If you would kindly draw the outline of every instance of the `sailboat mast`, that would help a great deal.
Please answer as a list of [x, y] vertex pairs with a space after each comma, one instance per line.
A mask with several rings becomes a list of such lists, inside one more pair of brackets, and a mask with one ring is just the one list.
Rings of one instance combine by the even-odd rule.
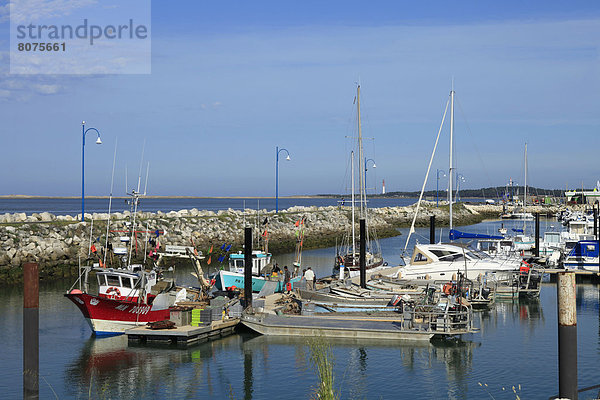
[[523, 229], [525, 232], [525, 226], [527, 199], [527, 180], [528, 170], [527, 149], [527, 143], [525, 143], [524, 163], [525, 167], [524, 169], [525, 173], [524, 182], [524, 200], [523, 209], [524, 229]]
[[354, 150], [351, 153], [351, 177], [352, 175], [351, 182], [351, 198], [352, 208], [351, 206], [352, 214], [352, 219], [351, 223], [352, 229], [352, 250], [353, 264], [354, 266], [355, 252], [355, 200], [354, 169]]
[[454, 90], [452, 84], [452, 89], [450, 93], [451, 101], [450, 129], [449, 166], [449, 221], [450, 229], [453, 229], [453, 195], [452, 197], [453, 189], [453, 179], [454, 173], [453, 160], [453, 142], [454, 120]]
[[364, 158], [362, 144], [361, 118], [360, 109], [360, 84], [357, 87], [357, 112], [358, 134], [358, 150], [359, 164], [358, 168], [359, 174], [360, 200], [360, 219], [364, 218], [364, 207], [366, 203], [363, 170], [364, 172]]

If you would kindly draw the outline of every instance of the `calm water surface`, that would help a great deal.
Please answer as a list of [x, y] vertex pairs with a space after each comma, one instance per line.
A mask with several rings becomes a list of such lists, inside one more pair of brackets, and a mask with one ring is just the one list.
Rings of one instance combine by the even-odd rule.
[[[126, 337], [95, 339], [77, 308], [62, 296], [72, 282], [63, 281], [40, 285], [40, 398], [158, 399], [216, 398], [257, 399], [277, 398], [306, 399], [311, 397], [317, 385], [317, 376], [309, 361], [306, 338], [264, 337], [246, 333], [210, 342], [185, 350], [166, 348], [128, 347]], [[556, 290], [555, 284], [544, 284], [539, 300], [526, 303], [499, 302], [489, 311], [476, 313], [476, 324], [481, 328], [480, 332], [463, 337], [460, 342], [448, 341], [424, 343], [342, 340], [329, 340], [335, 361], [336, 386], [344, 399], [396, 399], [400, 398], [463, 399], [516, 399], [512, 386], [522, 399], [544, 399], [558, 392]], [[0, 292], [0, 336], [4, 341], [0, 370], [0, 398], [15, 399], [22, 397], [22, 291], [20, 287], [4, 287]], [[600, 384], [600, 348], [599, 287], [590, 283], [577, 286], [579, 388]], [[304, 251], [303, 263], [314, 266], [319, 276], [329, 274], [335, 249]], [[384, 256], [392, 264], [397, 262], [404, 245], [405, 235], [381, 241]], [[491, 221], [469, 227], [468, 231], [489, 232], [496, 230], [500, 223]], [[179, 268], [176, 275], [181, 283], [194, 284], [187, 268]], [[291, 263], [293, 254], [277, 256], [279, 264]], [[424, 242], [429, 230], [419, 229], [415, 238]], [[598, 391], [581, 393], [580, 399], [594, 398]], [[550, 229], [552, 221], [541, 226]], [[479, 383], [488, 385], [485, 390]]]

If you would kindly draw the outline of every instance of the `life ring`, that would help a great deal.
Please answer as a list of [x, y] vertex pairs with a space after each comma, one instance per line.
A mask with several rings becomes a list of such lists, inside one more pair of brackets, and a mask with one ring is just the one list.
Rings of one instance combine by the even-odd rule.
[[444, 294], [449, 295], [451, 294], [452, 290], [452, 283], [445, 283], [442, 290]]
[[106, 292], [106, 295], [110, 298], [114, 298], [121, 297], [121, 294], [119, 289], [115, 287], [109, 287]]

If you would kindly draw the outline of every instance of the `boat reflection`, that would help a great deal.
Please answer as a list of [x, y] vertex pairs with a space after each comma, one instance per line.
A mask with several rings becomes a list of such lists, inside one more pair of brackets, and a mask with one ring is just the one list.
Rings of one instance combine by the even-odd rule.
[[[335, 359], [336, 382], [344, 381], [342, 398], [365, 398], [368, 394], [369, 375], [383, 373], [390, 374], [399, 373], [399, 367], [407, 371], [420, 373], [424, 370], [445, 369], [449, 387], [448, 397], [454, 397], [467, 389], [467, 378], [472, 369], [474, 349], [481, 345], [476, 342], [461, 340], [445, 339], [426, 341], [393, 341], [340, 338], [321, 338], [325, 343], [330, 346]], [[316, 372], [310, 362], [309, 338], [281, 336], [252, 336], [248, 334], [244, 339], [242, 348], [245, 356], [245, 368], [244, 377], [245, 399], [251, 399], [253, 392], [251, 371], [259, 366], [262, 371], [271, 369], [269, 353], [280, 355], [282, 347], [293, 348], [296, 369], [307, 371], [307, 374], [316, 377]], [[382, 357], [390, 358], [391, 363], [382, 364]], [[373, 365], [369, 364], [369, 354], [373, 355]], [[345, 376], [351, 374], [351, 379]], [[280, 365], [274, 362], [275, 366]]]
[[[144, 346], [140, 347], [128, 346], [127, 337], [121, 336], [102, 338], [91, 337], [83, 344], [79, 356], [66, 368], [65, 375], [66, 387], [70, 388], [69, 397], [80, 398], [116, 398], [123, 399], [187, 397], [200, 398], [209, 394], [219, 396], [223, 391], [223, 384], [229, 384], [229, 378], [222, 376], [218, 366], [211, 362], [215, 357], [239, 348], [241, 340], [239, 336], [234, 335], [213, 341], [185, 350], [165, 346], [157, 347]], [[217, 380], [215, 386], [213, 380], [215, 376]]]

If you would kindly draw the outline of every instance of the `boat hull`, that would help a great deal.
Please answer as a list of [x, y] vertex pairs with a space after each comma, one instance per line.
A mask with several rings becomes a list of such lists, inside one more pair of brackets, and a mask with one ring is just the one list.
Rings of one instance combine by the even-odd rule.
[[396, 320], [348, 318], [344, 319], [295, 316], [279, 316], [267, 314], [258, 314], [256, 315], [243, 315], [241, 321], [243, 325], [263, 335], [286, 336], [321, 337], [394, 340], [430, 340], [437, 332], [419, 331], [410, 331], [402, 328], [402, 323], [401, 319]]
[[[237, 287], [235, 288], [244, 289], [245, 281], [244, 275], [239, 273], [221, 270], [215, 275], [215, 287], [220, 290], [226, 290], [226, 288]], [[266, 277], [252, 276], [252, 292], [260, 292], [267, 281]], [[277, 281], [275, 292], [282, 292], [284, 288], [283, 281]], [[292, 283], [300, 280], [299, 276], [291, 279]]]
[[143, 325], [149, 322], [155, 322], [171, 318], [169, 308], [161, 309], [155, 309], [150, 305], [104, 298], [86, 293], [70, 293], [64, 295], [70, 300], [79, 308], [94, 333], [99, 336], [117, 335], [132, 327]]

